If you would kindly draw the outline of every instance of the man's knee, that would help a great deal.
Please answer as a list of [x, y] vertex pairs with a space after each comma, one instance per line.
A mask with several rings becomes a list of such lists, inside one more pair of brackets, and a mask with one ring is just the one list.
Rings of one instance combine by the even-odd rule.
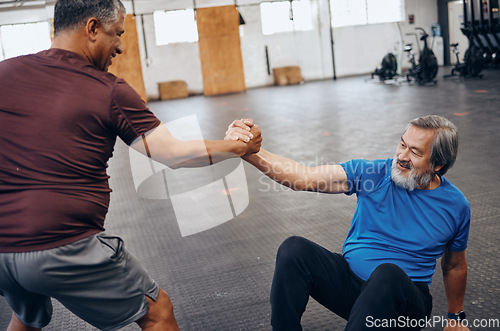
[[409, 279], [409, 276], [398, 266], [392, 263], [383, 263], [375, 269], [370, 277], [375, 277], [383, 281], [391, 282], [400, 280], [405, 279]]
[[390, 263], [383, 263], [376, 268], [372, 273], [365, 285], [375, 287], [381, 293], [390, 293], [398, 290], [402, 288], [406, 284], [411, 282], [411, 280], [407, 274], [398, 266], [394, 264]]
[[177, 323], [174, 316], [173, 309], [173, 305], [167, 293], [162, 289], [160, 289], [156, 301], [146, 296], [149, 305], [149, 309], [146, 315], [136, 322], [143, 330], [179, 330]]
[[278, 250], [276, 259], [277, 265], [282, 264], [287, 264], [291, 262], [295, 261], [301, 257], [301, 256], [306, 254], [308, 247], [311, 243], [310, 241], [302, 237], [298, 236], [291, 236], [283, 241]]

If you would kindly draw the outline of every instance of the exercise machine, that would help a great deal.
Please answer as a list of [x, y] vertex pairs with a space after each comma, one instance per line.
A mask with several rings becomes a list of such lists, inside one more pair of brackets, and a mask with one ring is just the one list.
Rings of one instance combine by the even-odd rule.
[[419, 60], [418, 64], [416, 63], [414, 54], [412, 44], [406, 44], [404, 51], [407, 53], [411, 67], [406, 74], [407, 82], [415, 81], [417, 84], [422, 85], [429, 83], [437, 84], [437, 80], [435, 80], [438, 70], [438, 64], [437, 59], [434, 53], [428, 46], [427, 40], [428, 36], [427, 32], [422, 28], [418, 27], [414, 29], [420, 31], [421, 34], [420, 41], [423, 41], [424, 46], [420, 53]]
[[484, 16], [485, 12], [489, 13], [489, 9], [490, 5], [487, 0], [480, 0], [480, 18], [478, 30], [478, 34], [487, 46], [490, 56], [489, 63], [492, 65], [496, 65], [500, 63], [500, 50], [499, 46], [490, 30], [489, 20], [487, 21]]
[[384, 82], [382, 81], [393, 79], [397, 76], [397, 72], [398, 66], [396, 58], [393, 53], [387, 53], [383, 58], [380, 66], [371, 74], [371, 78], [373, 79], [375, 75], [379, 77], [380, 81]]
[[458, 47], [458, 43], [450, 44], [452, 50], [456, 57], [456, 64], [452, 69], [450, 74], [443, 77], [448, 78], [455, 76], [466, 78], [470, 78], [475, 77], [482, 78], [481, 72], [487, 60], [487, 57], [483, 49], [477, 44], [474, 32], [474, 25], [470, 23], [474, 21], [473, 10], [471, 6], [471, 22], [468, 19], [468, 0], [463, 0], [463, 15], [464, 19], [463, 26], [461, 29], [462, 33], [468, 38], [468, 48], [465, 53], [463, 62], [460, 63]]
[[488, 4], [489, 19], [488, 23], [487, 34], [491, 41], [495, 45], [497, 52], [497, 54], [495, 63], [496, 65], [500, 64], [500, 28], [499, 19], [495, 17], [495, 12], [498, 17], [499, 13], [499, 0], [490, 0]]
[[483, 63], [482, 52], [479, 48], [475, 46], [469, 47], [465, 54], [464, 61], [460, 62], [458, 46], [458, 42], [450, 45], [452, 50], [456, 57], [456, 65], [452, 69], [450, 74], [443, 77], [444, 78], [449, 78], [455, 76], [466, 78], [475, 77], [482, 78], [482, 74], [480, 74], [483, 67]]
[[[483, 62], [486, 65], [491, 63], [492, 57], [492, 51], [488, 46], [483, 35], [480, 32], [479, 24], [479, 20], [476, 20], [476, 9], [474, 0], [463, 0], [464, 8], [464, 28], [470, 36], [470, 39], [474, 45], [478, 47], [482, 50]], [[467, 8], [470, 2], [470, 22], [466, 20]]]

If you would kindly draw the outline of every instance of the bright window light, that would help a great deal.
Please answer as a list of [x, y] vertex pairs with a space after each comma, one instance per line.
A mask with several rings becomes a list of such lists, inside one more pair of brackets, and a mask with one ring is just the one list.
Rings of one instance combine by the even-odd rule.
[[157, 46], [175, 43], [198, 42], [198, 32], [193, 9], [185, 9], [187, 10], [163, 11], [154, 11], [154, 18], [156, 41]]
[[367, 14], [368, 24], [372, 24], [381, 23], [391, 22], [404, 21], [405, 18], [404, 1], [398, 0], [366, 0], [367, 4]]
[[261, 13], [262, 29], [264, 35], [269, 35], [282, 32], [301, 31], [308, 31], [313, 29], [311, 8], [309, 0], [297, 0], [292, 2], [292, 7], [290, 7], [290, 1], [264, 2], [260, 4]]
[[331, 2], [332, 22], [332, 26], [335, 27], [362, 25], [367, 24], [366, 7], [366, 0], [334, 0]]
[[262, 26], [262, 30], [264, 35], [269, 35], [282, 32], [286, 32], [293, 31], [293, 23], [290, 19], [290, 2], [266, 2], [260, 4], [261, 12]]
[[50, 26], [48, 22], [37, 22], [39, 23], [34, 23], [10, 25], [4, 25], [0, 27], [1, 46], [3, 51], [0, 56], [5, 56], [5, 59], [9, 58], [38, 52], [50, 48], [51, 44], [50, 31]]
[[334, 0], [331, 2], [332, 22], [332, 26], [337, 27], [361, 25], [404, 21], [405, 13], [404, 0]]
[[312, 17], [312, 13], [311, 8], [310, 1], [301, 0], [299, 1], [293, 1], [292, 4], [293, 12], [294, 26], [295, 30], [305, 31], [309, 31], [313, 30]]

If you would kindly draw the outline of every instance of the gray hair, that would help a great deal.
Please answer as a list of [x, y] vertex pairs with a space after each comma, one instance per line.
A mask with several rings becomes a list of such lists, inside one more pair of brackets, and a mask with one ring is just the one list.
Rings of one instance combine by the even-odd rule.
[[432, 168], [440, 165], [444, 166], [436, 173], [442, 176], [452, 167], [455, 162], [458, 152], [458, 129], [451, 121], [443, 117], [436, 115], [427, 115], [409, 121], [406, 130], [411, 126], [413, 126], [424, 129], [436, 130], [436, 136], [431, 147], [431, 151], [430, 164]]
[[117, 21], [119, 12], [125, 12], [125, 8], [123, 4], [120, 0], [58, 0], [55, 6], [54, 15], [54, 34], [56, 35], [61, 31], [69, 29], [74, 29], [78, 28], [85, 23], [87, 19], [94, 17], [98, 19], [101, 23], [105, 24]]

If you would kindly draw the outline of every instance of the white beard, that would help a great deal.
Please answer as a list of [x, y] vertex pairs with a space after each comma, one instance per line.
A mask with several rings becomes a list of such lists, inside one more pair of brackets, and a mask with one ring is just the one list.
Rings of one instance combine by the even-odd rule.
[[393, 160], [391, 167], [391, 180], [398, 186], [409, 191], [412, 191], [416, 188], [421, 187], [425, 187], [429, 185], [435, 175], [432, 171], [421, 173], [423, 174], [416, 174], [414, 169], [412, 166], [407, 178], [403, 175], [401, 170], [397, 168], [398, 160], [396, 156]]

